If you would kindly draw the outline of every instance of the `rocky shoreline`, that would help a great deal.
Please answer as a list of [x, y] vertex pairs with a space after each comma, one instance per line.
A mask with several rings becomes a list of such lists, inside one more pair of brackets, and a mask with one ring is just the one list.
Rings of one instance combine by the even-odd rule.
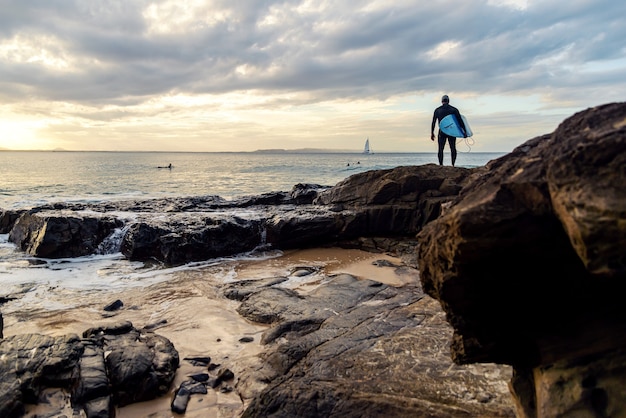
[[129, 260], [155, 259], [171, 266], [266, 247], [283, 249], [340, 247], [393, 256], [394, 269], [412, 271], [416, 279], [398, 287], [346, 273], [324, 274], [301, 286], [290, 285], [295, 279], [316, 273], [316, 266], [303, 266], [285, 275], [255, 277], [218, 287], [216, 297], [235, 302], [239, 316], [266, 329], [262, 333], [257, 360], [243, 368], [219, 366], [204, 356], [203, 373], [194, 373], [179, 384], [181, 360], [171, 341], [158, 334], [159, 323], [144, 323], [142, 329], [120, 320], [96, 326], [78, 335], [54, 337], [37, 334], [10, 335], [0, 340], [0, 403], [2, 416], [24, 416], [28, 407], [54, 395], [67, 401], [62, 407], [90, 417], [112, 417], [124, 405], [166, 396], [173, 412], [183, 414], [194, 395], [217, 389], [237, 393], [243, 407], [227, 416], [264, 417], [494, 416], [545, 417], [584, 411], [595, 416], [623, 415], [623, 340], [626, 312], [619, 300], [625, 283], [626, 205], [626, 105], [617, 103], [582, 111], [563, 122], [554, 133], [533, 139], [484, 167], [472, 169], [427, 165], [359, 173], [334, 186], [296, 185], [293, 190], [229, 201], [214, 197], [124, 202], [99, 205], [51, 205], [24, 211], [4, 211], [0, 216], [0, 229], [22, 250], [39, 257], [74, 257], [106, 250], [108, 237], [116, 230], [123, 231], [121, 251]]

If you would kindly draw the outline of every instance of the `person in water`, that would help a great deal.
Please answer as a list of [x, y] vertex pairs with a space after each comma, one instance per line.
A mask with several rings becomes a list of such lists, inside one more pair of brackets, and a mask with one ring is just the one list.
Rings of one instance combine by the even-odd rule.
[[[465, 126], [458, 109], [450, 105], [448, 95], [443, 95], [441, 99], [442, 105], [435, 109], [431, 125], [431, 140], [434, 141], [435, 139], [434, 131], [436, 122], [440, 123], [443, 118], [451, 114], [455, 115], [464, 134], [464, 138], [467, 138]], [[438, 136], [438, 157], [439, 165], [443, 165], [443, 160], [445, 143], [448, 142], [450, 149], [452, 166], [454, 166], [457, 157], [456, 142], [456, 137], [447, 135], [439, 129]]]

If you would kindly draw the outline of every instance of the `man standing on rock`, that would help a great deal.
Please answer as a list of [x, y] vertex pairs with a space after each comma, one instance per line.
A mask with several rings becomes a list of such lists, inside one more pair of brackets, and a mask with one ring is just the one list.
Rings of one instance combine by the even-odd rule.
[[[464, 134], [464, 138], [467, 138], [465, 126], [458, 109], [450, 105], [448, 95], [443, 95], [441, 100], [442, 104], [441, 106], [435, 109], [431, 125], [431, 140], [434, 141], [435, 137], [434, 132], [436, 121], [440, 123], [443, 118], [451, 114], [454, 114]], [[439, 128], [438, 137], [438, 157], [439, 165], [443, 165], [443, 159], [445, 143], [448, 142], [450, 149], [452, 166], [455, 165], [457, 155], [456, 144], [456, 138], [452, 136], [447, 135]]]

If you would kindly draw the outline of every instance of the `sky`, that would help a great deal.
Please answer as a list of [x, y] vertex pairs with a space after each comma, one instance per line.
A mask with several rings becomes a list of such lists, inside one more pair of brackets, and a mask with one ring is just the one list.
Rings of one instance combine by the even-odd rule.
[[567, 117], [593, 106], [624, 101], [626, 92], [626, 2], [610, 0], [429, 0], [149, 0], [0, 0], [0, 148], [17, 150], [178, 151], [212, 152], [310, 148], [361, 151], [367, 137], [374, 152], [436, 152], [436, 145], [430, 139], [431, 119], [444, 93], [467, 118], [474, 133], [469, 145], [474, 152], [508, 152], [532, 138], [551, 132]]

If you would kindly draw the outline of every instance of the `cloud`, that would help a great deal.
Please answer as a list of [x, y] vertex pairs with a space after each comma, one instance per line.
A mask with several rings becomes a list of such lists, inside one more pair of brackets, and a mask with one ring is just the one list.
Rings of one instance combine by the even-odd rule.
[[[626, 27], [623, 23], [626, 7], [622, 2], [572, 0], [566, 3], [558, 1], [514, 1], [424, 2], [419, 0], [381, 1], [172, 1], [60, 1], [30, 2], [1, 0], [0, 27], [0, 122], [31, 116], [50, 122], [32, 134], [54, 142], [76, 137], [70, 148], [88, 144], [96, 128], [120, 139], [133, 133], [137, 145], [142, 135], [154, 135], [150, 125], [169, 130], [215, 137], [225, 133], [238, 138], [237, 147], [254, 149], [262, 144], [249, 137], [259, 131], [284, 137], [312, 129], [311, 137], [332, 137], [331, 126], [317, 127], [310, 121], [326, 117], [334, 124], [344, 126], [344, 139], [372, 135], [363, 131], [361, 109], [347, 104], [361, 103], [368, 112], [374, 105], [386, 119], [379, 121], [378, 134], [390, 133], [390, 149], [399, 150], [417, 128], [427, 131], [436, 101], [444, 91], [468, 113], [487, 116], [498, 110], [478, 106], [481, 96], [505, 98], [521, 103], [524, 97], [537, 97], [531, 108], [515, 109], [557, 123], [557, 119], [589, 106], [623, 100]], [[414, 124], [396, 127], [391, 124], [409, 121], [410, 114], [420, 118], [420, 128]], [[203, 113], [223, 116], [214, 123], [203, 121]], [[542, 120], [527, 132], [545, 125]], [[337, 116], [348, 109], [355, 114]], [[203, 143], [203, 150], [211, 150], [211, 144]], [[515, 111], [510, 114], [512, 126], [516, 117]], [[384, 111], [395, 106], [397, 114]]]

